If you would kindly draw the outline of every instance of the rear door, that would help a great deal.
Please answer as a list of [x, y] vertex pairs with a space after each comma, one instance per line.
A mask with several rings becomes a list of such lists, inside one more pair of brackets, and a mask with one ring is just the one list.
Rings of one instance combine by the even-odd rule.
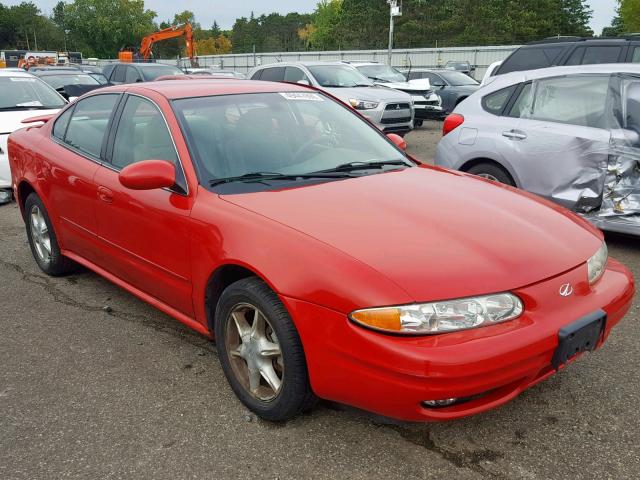
[[542, 79], [522, 85], [518, 95], [505, 112], [512, 120], [511, 127], [501, 133], [510, 152], [505, 152], [516, 171], [522, 188], [548, 198], [569, 208], [575, 209], [581, 206], [598, 205], [601, 199], [610, 148], [611, 126], [614, 122], [612, 105], [613, 99], [610, 75], [573, 75]]
[[43, 163], [43, 174], [47, 179], [47, 195], [59, 218], [59, 234], [64, 248], [84, 257], [96, 264], [102, 256], [97, 249], [97, 236], [96, 207], [98, 191], [94, 176], [103, 160], [107, 133], [113, 113], [120, 98], [120, 94], [99, 94], [82, 99], [68, 109], [57, 119], [52, 131], [53, 148], [52, 153]]
[[[188, 189], [180, 160], [165, 118], [159, 107], [149, 99], [131, 94], [126, 97], [114, 122], [107, 151], [108, 163], [98, 169], [95, 178], [100, 194], [100, 200], [97, 204], [98, 236], [107, 254], [103, 268], [137, 288], [189, 317], [194, 316], [191, 296], [191, 272], [189, 254], [189, 218], [194, 195]], [[139, 191], [127, 189], [119, 183], [118, 173], [126, 166], [146, 160], [165, 160], [175, 164], [177, 181], [174, 188]]]

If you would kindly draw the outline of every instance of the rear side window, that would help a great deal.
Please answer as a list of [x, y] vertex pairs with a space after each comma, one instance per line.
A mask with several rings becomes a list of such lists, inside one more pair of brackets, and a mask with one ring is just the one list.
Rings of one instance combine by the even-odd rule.
[[575, 75], [571, 76], [551, 78], [539, 80], [533, 86], [531, 93], [524, 96], [523, 103], [520, 107], [519, 118], [561, 123], [598, 128], [606, 128], [608, 121], [606, 105], [609, 89], [610, 76]]
[[271, 81], [280, 82], [284, 80], [285, 71], [285, 67], [274, 67], [270, 68], [266, 68], [262, 73], [260, 80], [267, 81]]
[[621, 46], [610, 46], [593, 46], [576, 48], [567, 61], [566, 65], [596, 64], [611, 63], [617, 63], [622, 50]]
[[73, 107], [67, 109], [63, 114], [59, 116], [54, 125], [53, 130], [53, 136], [61, 140], [63, 140], [66, 132], [73, 109]]
[[251, 80], [260, 80], [263, 72], [263, 70], [258, 70], [252, 75]]
[[77, 102], [70, 120], [64, 140], [65, 143], [85, 154], [99, 159], [103, 142], [111, 114], [119, 98], [119, 94], [105, 94], [101, 95], [95, 95]]
[[518, 71], [530, 70], [534, 69], [550, 67], [556, 64], [556, 60], [565, 47], [557, 46], [548, 46], [546, 47], [524, 48], [518, 49], [509, 57], [505, 61], [499, 68], [498, 73], [503, 74]]
[[633, 50], [631, 61], [633, 63], [640, 63], [640, 47], [634, 47]]
[[496, 115], [501, 115], [510, 98], [517, 87], [517, 84], [497, 91], [487, 95], [482, 98], [482, 102], [483, 109], [489, 113]]

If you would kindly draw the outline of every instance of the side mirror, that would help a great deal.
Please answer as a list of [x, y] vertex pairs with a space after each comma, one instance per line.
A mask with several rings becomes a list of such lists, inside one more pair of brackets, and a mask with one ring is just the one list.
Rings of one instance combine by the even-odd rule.
[[299, 79], [296, 83], [309, 86], [311, 85], [309, 81], [310, 80], [302, 79], [300, 81]]
[[406, 151], [407, 145], [407, 144], [403, 137], [393, 133], [389, 133], [391, 134], [387, 134], [387, 137], [399, 148], [403, 151]]
[[134, 190], [149, 190], [165, 188], [169, 188], [175, 185], [176, 179], [175, 166], [170, 162], [163, 160], [146, 160], [129, 165], [121, 170], [119, 174], [119, 181], [125, 187]]

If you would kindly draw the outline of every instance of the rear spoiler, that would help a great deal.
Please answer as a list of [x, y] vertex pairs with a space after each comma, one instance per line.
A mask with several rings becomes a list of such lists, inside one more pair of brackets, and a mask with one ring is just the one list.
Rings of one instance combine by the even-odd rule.
[[21, 123], [26, 124], [38, 123], [39, 122], [46, 123], [53, 118], [56, 114], [46, 114], [48, 115], [43, 115], [31, 117], [22, 120]]

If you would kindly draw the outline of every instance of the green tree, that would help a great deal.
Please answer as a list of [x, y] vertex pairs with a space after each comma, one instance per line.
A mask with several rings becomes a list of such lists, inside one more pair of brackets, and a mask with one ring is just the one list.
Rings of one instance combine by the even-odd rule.
[[619, 12], [625, 32], [640, 32], [640, 0], [620, 0]]
[[342, 14], [342, 0], [322, 0], [317, 4], [312, 23], [313, 29], [308, 36], [308, 40], [311, 47], [317, 50], [339, 50], [341, 47], [341, 39], [338, 27]]
[[94, 55], [103, 58], [115, 58], [120, 48], [126, 45], [139, 45], [141, 38], [156, 30], [153, 20], [156, 16], [155, 12], [145, 9], [143, 0], [74, 0], [73, 2], [65, 5], [64, 12], [65, 22], [76, 44], [84, 44], [85, 56]]

